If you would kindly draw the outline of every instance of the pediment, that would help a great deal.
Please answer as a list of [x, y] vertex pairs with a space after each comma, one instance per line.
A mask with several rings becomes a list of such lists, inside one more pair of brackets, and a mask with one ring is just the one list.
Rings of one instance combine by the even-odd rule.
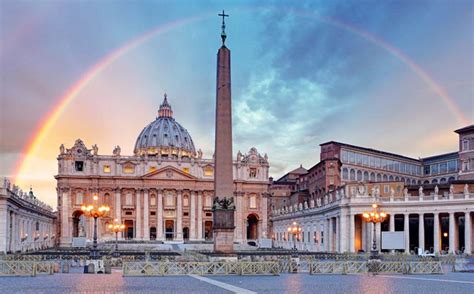
[[183, 171], [171, 166], [168, 166], [148, 173], [143, 176], [142, 178], [147, 179], [156, 179], [177, 180], [197, 180], [197, 178]]

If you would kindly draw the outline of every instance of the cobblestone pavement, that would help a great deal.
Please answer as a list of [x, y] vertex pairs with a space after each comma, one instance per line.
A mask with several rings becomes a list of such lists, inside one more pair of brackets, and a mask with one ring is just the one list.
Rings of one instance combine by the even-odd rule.
[[152, 293], [250, 293], [254, 292], [261, 293], [398, 293], [474, 293], [474, 273], [449, 273], [442, 275], [385, 275], [373, 276], [368, 274], [352, 275], [322, 275], [312, 276], [308, 274], [283, 274], [279, 276], [205, 276], [204, 278], [187, 276], [165, 277], [122, 277], [121, 273], [117, 272], [110, 275], [88, 275], [76, 273], [65, 274], [45, 275], [34, 277], [0, 277], [0, 293]]

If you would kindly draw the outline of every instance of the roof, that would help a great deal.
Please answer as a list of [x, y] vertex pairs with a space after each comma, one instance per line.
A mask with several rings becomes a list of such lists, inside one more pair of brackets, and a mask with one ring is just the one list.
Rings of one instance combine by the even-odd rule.
[[420, 163], [420, 160], [418, 159], [413, 158], [393, 153], [378, 150], [370, 148], [357, 146], [349, 144], [339, 142], [335, 141], [328, 141], [330, 142], [323, 143], [319, 145], [322, 146], [330, 144], [335, 144], [340, 146], [358, 149], [368, 152], [377, 153], [382, 155], [396, 157], [406, 159], [404, 160], [416, 161]]
[[471, 125], [458, 129], [453, 132], [455, 132], [459, 134], [462, 134], [468, 132], [474, 131], [474, 124], [472, 125]]
[[421, 158], [421, 159], [423, 162], [428, 161], [435, 161], [439, 160], [446, 159], [458, 158], [459, 156], [458, 152], [453, 152], [449, 153], [443, 154], [431, 156], [429, 157]]

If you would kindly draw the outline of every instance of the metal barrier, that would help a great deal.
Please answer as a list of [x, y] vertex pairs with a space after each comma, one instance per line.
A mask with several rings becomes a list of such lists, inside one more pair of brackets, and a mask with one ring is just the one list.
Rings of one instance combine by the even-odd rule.
[[374, 261], [363, 262], [359, 261], [338, 261], [316, 262], [311, 263], [310, 268], [310, 274], [345, 274], [364, 273], [371, 272], [375, 274], [380, 273], [392, 273], [415, 274], [443, 274], [441, 261], [404, 262], [392, 262], [378, 261], [374, 260]]
[[177, 275], [187, 275], [191, 274], [198, 275], [279, 275], [280, 272], [278, 263], [274, 262], [123, 262], [123, 276], [154, 276]]
[[0, 261], [0, 276], [35, 276], [38, 274], [46, 274], [53, 275], [55, 268], [55, 264], [50, 262], [40, 262], [18, 261]]
[[315, 262], [311, 263], [310, 268], [310, 274], [347, 274], [364, 273], [368, 272], [367, 262], [355, 261], [331, 261], [327, 262]]

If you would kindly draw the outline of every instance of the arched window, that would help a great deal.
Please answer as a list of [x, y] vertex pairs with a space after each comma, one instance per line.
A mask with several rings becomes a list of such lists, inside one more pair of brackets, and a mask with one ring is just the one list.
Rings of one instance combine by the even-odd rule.
[[382, 175], [381, 174], [377, 174], [377, 180], [376, 178], [377, 182], [381, 182], [382, 180]]
[[433, 179], [432, 182], [432, 184], [437, 184], [438, 182], [438, 180], [437, 179]]
[[183, 206], [185, 207], [189, 206], [189, 199], [188, 195], [185, 195], [183, 198]]
[[440, 181], [440, 183], [446, 183], [447, 182], [446, 178], [441, 178]]
[[106, 204], [109, 204], [110, 199], [110, 195], [109, 193], [105, 193], [104, 196], [104, 201], [102, 201]]
[[369, 180], [371, 181], [375, 181], [376, 179], [375, 173], [373, 171], [372, 173], [371, 171]]
[[383, 175], [383, 181], [388, 181], [388, 179], [387, 175]]
[[75, 204], [79, 205], [83, 204], [83, 193], [84, 192], [80, 191], [76, 193], [76, 199]]
[[355, 170], [351, 169], [350, 172], [350, 180], [355, 181]]
[[450, 177], [448, 180], [448, 182], [451, 182], [455, 180], [455, 177]]
[[369, 174], [366, 170], [364, 173], [364, 181], [369, 181]]
[[362, 173], [359, 169], [357, 172], [357, 179], [358, 181], [362, 181]]
[[400, 179], [397, 175], [395, 178], [395, 181], [400, 181]]
[[394, 179], [392, 175], [389, 176], [389, 181], [393, 181]]
[[347, 168], [343, 168], [343, 172], [342, 175], [343, 179], [347, 180], [349, 179], [348, 170]]

